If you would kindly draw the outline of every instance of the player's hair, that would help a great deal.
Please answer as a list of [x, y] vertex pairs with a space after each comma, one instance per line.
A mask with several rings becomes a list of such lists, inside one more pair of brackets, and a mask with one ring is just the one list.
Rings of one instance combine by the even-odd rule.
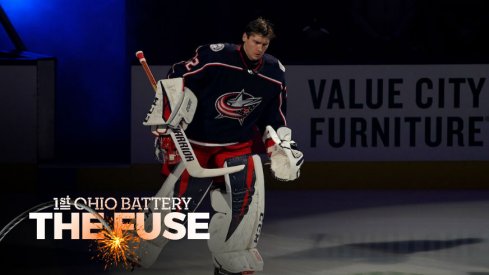
[[275, 37], [275, 33], [274, 31], [273, 24], [268, 20], [261, 17], [258, 18], [253, 20], [248, 23], [245, 28], [245, 33], [249, 36], [252, 34], [258, 34], [268, 38], [271, 40]]

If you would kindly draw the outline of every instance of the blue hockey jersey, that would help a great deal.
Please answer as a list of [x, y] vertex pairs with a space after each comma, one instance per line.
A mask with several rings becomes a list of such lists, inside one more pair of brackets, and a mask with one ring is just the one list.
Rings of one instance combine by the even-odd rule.
[[194, 92], [198, 99], [197, 109], [192, 122], [188, 127], [186, 131], [187, 136], [192, 140], [200, 142], [220, 144], [246, 141], [252, 139], [257, 127], [262, 134], [267, 125], [271, 125], [275, 129], [286, 124], [286, 87], [284, 75], [285, 69], [279, 61], [269, 54], [265, 54], [262, 59], [251, 65], [240, 45], [230, 44], [212, 44], [199, 47], [196, 51], [196, 55], [190, 60], [174, 64], [168, 74], [167, 78], [183, 77], [185, 86]]

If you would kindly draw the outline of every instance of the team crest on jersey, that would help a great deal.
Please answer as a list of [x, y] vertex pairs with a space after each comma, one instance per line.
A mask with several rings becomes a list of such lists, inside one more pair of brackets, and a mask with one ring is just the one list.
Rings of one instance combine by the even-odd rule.
[[217, 52], [223, 49], [225, 45], [223, 43], [219, 43], [217, 44], [212, 44], [210, 45], [210, 49], [215, 52]]
[[235, 119], [242, 125], [245, 118], [261, 103], [262, 99], [261, 97], [255, 97], [248, 93], [244, 92], [244, 88], [241, 92], [230, 92], [222, 95], [216, 100], [215, 105], [216, 109], [219, 114], [216, 119], [226, 118]]

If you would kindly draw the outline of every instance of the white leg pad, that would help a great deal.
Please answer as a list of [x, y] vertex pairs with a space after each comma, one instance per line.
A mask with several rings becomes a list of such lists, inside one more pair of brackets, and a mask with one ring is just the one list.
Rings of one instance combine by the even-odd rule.
[[[211, 191], [211, 202], [212, 206], [216, 212], [213, 216], [209, 224], [209, 232], [211, 237], [208, 241], [208, 245], [217, 266], [231, 272], [252, 271], [259, 271], [263, 270], [263, 260], [256, 247], [260, 236], [264, 213], [264, 183], [262, 167], [260, 157], [254, 154], [253, 159], [255, 176], [254, 191], [248, 211], [242, 218], [235, 230], [229, 235], [229, 231], [233, 216], [232, 210], [233, 188], [229, 175], [225, 175], [226, 193], [216, 190]], [[242, 171], [245, 175], [247, 171]]]
[[[152, 240], [148, 240], [140, 239], [139, 246], [135, 252], [139, 264], [143, 267], [148, 268], [152, 266], [159, 256], [163, 248], [169, 241], [169, 239], [165, 238], [160, 234], [158, 237]], [[168, 177], [160, 189], [154, 197], [173, 197], [174, 189], [175, 184], [184, 170], [185, 166], [181, 163], [177, 167]], [[162, 234], [167, 228], [163, 221], [165, 216], [171, 212], [170, 210], [163, 209], [155, 210], [155, 203], [153, 200], [149, 206], [153, 213], [161, 213], [161, 232]], [[147, 232], [152, 231], [153, 223], [152, 215], [149, 215], [144, 222], [144, 226]], [[143, 225], [136, 224], [136, 228]]]
[[226, 270], [234, 273], [238, 273], [244, 271], [262, 271], [264, 263], [262, 258], [260, 254], [256, 248], [251, 248], [253, 249], [231, 252], [217, 254], [213, 252], [214, 262], [217, 267], [221, 267]]

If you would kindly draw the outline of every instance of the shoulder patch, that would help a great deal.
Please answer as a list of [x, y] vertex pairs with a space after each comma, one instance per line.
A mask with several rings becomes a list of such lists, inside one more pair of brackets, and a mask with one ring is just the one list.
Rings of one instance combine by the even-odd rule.
[[279, 60], [277, 60], [279, 65], [279, 68], [284, 72], [285, 72], [285, 68]]
[[221, 51], [224, 47], [225, 45], [223, 43], [219, 43], [217, 44], [212, 44], [210, 45], [210, 49], [215, 52]]

